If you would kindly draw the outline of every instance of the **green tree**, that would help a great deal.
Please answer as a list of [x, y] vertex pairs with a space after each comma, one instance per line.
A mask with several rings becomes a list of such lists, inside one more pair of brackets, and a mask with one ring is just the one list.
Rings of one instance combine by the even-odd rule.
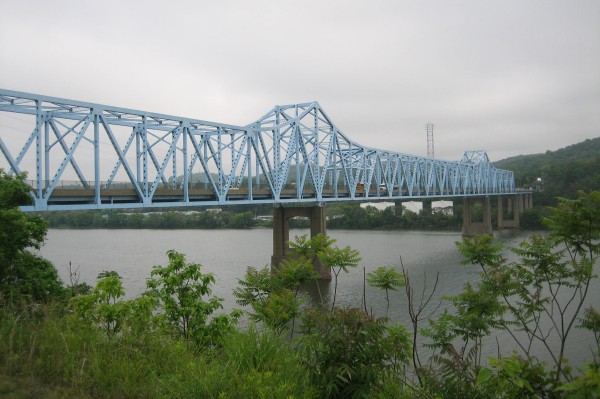
[[290, 246], [301, 259], [307, 260], [314, 264], [318, 261], [325, 266], [330, 268], [334, 275], [334, 292], [332, 304], [332, 311], [335, 306], [339, 273], [343, 270], [347, 274], [349, 267], [356, 267], [361, 260], [359, 252], [349, 247], [339, 248], [332, 245], [337, 241], [330, 238], [320, 233], [309, 239], [304, 235], [300, 237], [296, 236], [294, 241], [289, 242]]
[[29, 248], [39, 249], [43, 243], [47, 230], [47, 224], [41, 217], [28, 214], [21, 211], [18, 207], [31, 202], [30, 188], [23, 180], [27, 177], [24, 173], [12, 177], [0, 168], [0, 291], [15, 300], [24, 295], [34, 301], [44, 301], [63, 294], [62, 286], [55, 268], [50, 262], [30, 253]]
[[497, 359], [489, 358], [489, 367], [482, 367], [478, 372], [475, 387], [478, 397], [483, 398], [498, 399], [502, 398], [511, 399], [528, 399], [534, 397], [550, 397], [557, 396], [548, 390], [551, 380], [549, 375], [541, 364], [535, 364], [529, 359], [514, 355]]
[[584, 310], [584, 317], [580, 319], [580, 328], [586, 329], [590, 331], [594, 334], [596, 346], [596, 349], [600, 355], [600, 313], [592, 306], [590, 306]]
[[[163, 311], [167, 322], [177, 334], [182, 336], [186, 339], [193, 340], [200, 345], [213, 344], [218, 344], [223, 336], [231, 329], [239, 316], [239, 312], [234, 312], [230, 315], [224, 315], [212, 316], [215, 311], [222, 308], [222, 298], [212, 297], [212, 286], [215, 282], [214, 274], [201, 273], [201, 264], [187, 263], [184, 255], [173, 250], [168, 250], [167, 255], [170, 263], [165, 267], [156, 265], [151, 272], [151, 278], [147, 280], [148, 294], [156, 298]], [[208, 297], [207, 301], [203, 297]]]
[[247, 228], [253, 227], [255, 223], [253, 214], [248, 211], [241, 213], [235, 214], [231, 220], [229, 227], [236, 228], [236, 229]]
[[117, 272], [113, 271], [104, 271], [99, 274], [97, 284], [90, 294], [76, 296], [70, 300], [70, 306], [73, 311], [75, 317], [91, 326], [97, 326], [101, 327], [110, 339], [120, 332], [130, 313], [131, 309], [128, 302], [120, 300], [125, 294], [121, 279]]
[[274, 331], [280, 334], [290, 322], [300, 315], [299, 309], [303, 299], [298, 297], [300, 286], [319, 277], [315, 271], [311, 262], [301, 259], [290, 259], [283, 261], [273, 275], [267, 266], [260, 270], [248, 266], [244, 280], [239, 280], [240, 286], [234, 289], [233, 295], [237, 298], [236, 302], [243, 306], [251, 306], [253, 312], [249, 316], [255, 321], [262, 322]]
[[249, 313], [251, 320], [262, 323], [277, 333], [281, 333], [283, 329], [291, 319], [297, 316], [298, 308], [298, 304], [292, 292], [279, 285], [267, 266], [259, 270], [253, 267], [248, 267], [244, 279], [239, 280], [240, 287], [236, 287], [232, 294], [237, 298], [236, 302], [240, 305], [245, 306], [250, 306], [253, 310]]
[[[428, 379], [430, 386], [438, 385], [445, 396], [452, 394], [471, 395], [485, 382], [496, 381], [493, 386], [498, 387], [501, 379], [510, 379], [513, 372], [523, 376], [524, 370], [533, 374], [527, 381], [535, 393], [543, 397], [566, 381], [573, 379], [565, 357], [565, 350], [574, 327], [580, 318], [590, 285], [594, 278], [593, 269], [600, 251], [600, 192], [587, 193], [581, 192], [576, 200], [560, 198], [557, 206], [544, 221], [552, 232], [546, 236], [533, 236], [512, 250], [519, 258], [515, 261], [508, 261], [502, 253], [503, 247], [495, 243], [490, 235], [468, 238], [458, 244], [460, 252], [466, 257], [464, 264], [479, 266], [481, 280], [474, 284], [467, 284], [463, 292], [449, 299], [455, 309], [445, 312], [422, 333], [431, 340], [430, 346], [440, 350], [440, 355], [433, 358], [440, 366], [444, 381]], [[496, 330], [502, 330], [510, 336], [524, 358], [503, 362], [489, 361], [494, 368], [484, 372], [481, 368], [481, 340]], [[552, 379], [547, 378], [543, 365], [532, 356], [533, 345], [542, 348], [550, 363]], [[596, 324], [592, 312], [588, 311], [581, 325], [595, 332]], [[523, 394], [531, 389], [524, 383], [516, 388]]]
[[389, 290], [396, 290], [397, 288], [405, 285], [405, 279], [404, 275], [398, 272], [394, 268], [388, 267], [379, 267], [373, 272], [367, 273], [367, 282], [374, 287], [385, 290], [387, 306], [386, 309], [386, 316], [389, 310]]
[[265, 267], [259, 270], [251, 266], [247, 268], [244, 279], [239, 281], [240, 287], [236, 287], [233, 292], [233, 295], [237, 298], [236, 302], [240, 305], [245, 306], [250, 306], [267, 298], [273, 290], [272, 278], [271, 273], [268, 267]]
[[51, 262], [37, 255], [24, 251], [14, 261], [10, 279], [10, 283], [3, 287], [0, 284], [0, 291], [8, 293], [14, 298], [19, 296], [27, 302], [31, 301], [47, 303], [57, 299], [60, 300], [65, 298], [67, 292], [60, 279], [57, 270]]
[[569, 399], [595, 399], [600, 398], [600, 364], [596, 362], [586, 367], [587, 371], [582, 375], [569, 382], [567, 382], [557, 387], [556, 392], [565, 392], [565, 397]]
[[322, 397], [329, 398], [372, 397], [377, 393], [386, 377], [390, 377], [390, 372], [397, 373], [401, 367], [409, 359], [410, 347], [408, 336], [402, 327], [386, 327], [386, 318], [375, 319], [360, 309], [346, 309], [336, 308], [331, 312], [324, 312], [319, 309], [308, 309], [303, 316], [302, 358], [312, 375], [314, 383], [322, 388]]
[[13, 263], [20, 253], [24, 252], [31, 247], [39, 249], [44, 240], [47, 229], [45, 222], [41, 218], [27, 214], [19, 210], [18, 206], [30, 203], [31, 199], [29, 194], [30, 188], [22, 180], [26, 178], [25, 174], [14, 176], [10, 176], [0, 169], [0, 279], [5, 279], [10, 274]]
[[301, 257], [302, 258], [291, 258], [283, 260], [273, 277], [275, 281], [276, 286], [292, 290], [294, 291], [296, 296], [298, 295], [300, 287], [306, 283], [317, 279], [319, 275], [315, 270], [313, 264], [309, 261]]
[[342, 248], [328, 246], [318, 254], [319, 260], [333, 271], [334, 277], [334, 293], [332, 303], [332, 310], [334, 309], [336, 300], [338, 281], [338, 277], [341, 271], [347, 273], [349, 272], [348, 268], [357, 266], [361, 259], [358, 251], [349, 247], [349, 246]]

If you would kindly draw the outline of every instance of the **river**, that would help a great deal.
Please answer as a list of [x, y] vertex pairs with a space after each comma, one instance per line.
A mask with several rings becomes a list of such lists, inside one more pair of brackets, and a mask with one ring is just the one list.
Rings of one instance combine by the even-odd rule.
[[[144, 291], [153, 265], [167, 265], [166, 251], [172, 249], [185, 254], [187, 261], [204, 265], [202, 271], [213, 273], [217, 279], [212, 293], [223, 298], [224, 309], [229, 310], [237, 306], [231, 293], [249, 266], [260, 268], [269, 264], [272, 251], [272, 229], [232, 230], [109, 230], [97, 229], [87, 230], [49, 229], [45, 245], [40, 250], [41, 255], [53, 262], [64, 282], [69, 283], [69, 266], [79, 272], [79, 281], [94, 285], [98, 274], [105, 270], [114, 270], [122, 277], [127, 298], [135, 297]], [[339, 276], [336, 304], [343, 307], [361, 307], [363, 296], [363, 266], [367, 273], [381, 266], [392, 266], [401, 271], [401, 261], [410, 276], [416, 292], [420, 293], [426, 278], [427, 286], [432, 287], [436, 274], [439, 274], [439, 283], [434, 298], [458, 294], [465, 283], [478, 279], [478, 269], [473, 266], [463, 266], [455, 243], [461, 240], [460, 232], [390, 231], [363, 231], [329, 230], [328, 235], [337, 240], [336, 245], [352, 247], [360, 252], [362, 260], [359, 267]], [[593, 335], [577, 328], [573, 333], [579, 345], [569, 348], [569, 357], [573, 365], [579, 365], [589, 359]], [[404, 289], [390, 293], [390, 318], [409, 326], [410, 321], [407, 315], [407, 302]], [[367, 286], [366, 293], [367, 307], [377, 315], [385, 315], [386, 304], [384, 292]], [[514, 245], [526, 238], [526, 234], [501, 232], [496, 236], [509, 245]], [[600, 288], [596, 279], [587, 298], [589, 303], [600, 304]], [[330, 304], [333, 283], [321, 284], [321, 293]], [[308, 303], [316, 303], [320, 300], [316, 292], [307, 292]], [[289, 236], [308, 234], [307, 230], [292, 230]], [[499, 337], [501, 345], [512, 345], [506, 337]]]

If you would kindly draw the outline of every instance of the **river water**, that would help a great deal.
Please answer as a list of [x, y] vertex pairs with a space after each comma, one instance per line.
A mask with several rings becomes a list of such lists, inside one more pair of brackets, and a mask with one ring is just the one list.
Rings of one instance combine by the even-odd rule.
[[[203, 272], [214, 273], [216, 280], [212, 293], [223, 298], [225, 311], [238, 307], [231, 293], [249, 266], [260, 268], [269, 265], [272, 249], [272, 229], [232, 230], [75, 230], [49, 229], [45, 245], [40, 250], [41, 255], [53, 262], [64, 282], [69, 283], [69, 266], [79, 272], [79, 281], [94, 285], [98, 274], [105, 270], [115, 270], [122, 276], [127, 298], [132, 298], [144, 292], [153, 265], [167, 265], [166, 251], [173, 249], [186, 255], [187, 262], [203, 264]], [[404, 265], [419, 296], [424, 284], [431, 288], [435, 279], [439, 275], [435, 298], [458, 294], [465, 283], [478, 279], [478, 269], [473, 266], [463, 266], [455, 243], [461, 240], [460, 232], [386, 231], [363, 231], [329, 230], [328, 235], [337, 240], [338, 247], [349, 246], [360, 251], [362, 260], [358, 268], [339, 275], [336, 304], [343, 307], [361, 307], [363, 302], [363, 267], [367, 273], [381, 266], [391, 266], [399, 269]], [[571, 364], [580, 365], [589, 360], [593, 336], [585, 330], [575, 329], [573, 342], [579, 343], [567, 349]], [[409, 326], [406, 295], [402, 289], [390, 293], [389, 318]], [[366, 286], [366, 306], [377, 315], [384, 315], [386, 311], [385, 292]], [[495, 232], [496, 236], [508, 245], [515, 246], [527, 236], [520, 233]], [[596, 279], [589, 293], [588, 302], [596, 305], [600, 304], [600, 288]], [[320, 283], [321, 295], [326, 303], [331, 303], [333, 287], [332, 283]], [[321, 301], [317, 289], [305, 292], [309, 303], [317, 304]], [[512, 345], [508, 337], [498, 336], [500, 343], [505, 348]], [[308, 234], [308, 230], [292, 230], [289, 236]]]

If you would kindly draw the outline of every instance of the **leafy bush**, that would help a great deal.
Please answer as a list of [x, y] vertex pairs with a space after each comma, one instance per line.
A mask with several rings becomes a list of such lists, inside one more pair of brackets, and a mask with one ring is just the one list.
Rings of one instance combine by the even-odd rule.
[[251, 320], [262, 323], [277, 333], [281, 333], [289, 323], [299, 316], [299, 309], [303, 299], [298, 296], [300, 286], [309, 281], [315, 280], [318, 275], [314, 270], [311, 262], [300, 259], [288, 259], [283, 261], [273, 275], [267, 266], [260, 270], [248, 266], [244, 279], [239, 281], [241, 287], [234, 289], [233, 294], [237, 299], [237, 303], [243, 306], [249, 306], [254, 310], [250, 314]]
[[322, 387], [322, 397], [334, 398], [363, 397], [380, 391], [383, 381], [392, 376], [391, 371], [397, 373], [409, 358], [410, 348], [408, 335], [402, 327], [392, 328], [385, 327], [386, 318], [375, 319], [359, 309], [346, 309], [336, 308], [331, 312], [313, 308], [306, 311], [303, 316], [302, 336], [302, 358], [313, 379], [315, 385]]
[[211, 286], [215, 281], [214, 275], [201, 273], [201, 264], [186, 263], [184, 255], [172, 250], [167, 252], [169, 263], [166, 267], [155, 266], [147, 283], [149, 290], [148, 295], [156, 298], [166, 320], [172, 331], [188, 340], [192, 339], [201, 346], [219, 344], [223, 336], [232, 329], [240, 315], [240, 312], [234, 312], [230, 315], [222, 315], [212, 316], [215, 311], [222, 308], [222, 299], [217, 297], [210, 297], [206, 300], [202, 299], [211, 295], [212, 291]]
[[[552, 232], [547, 236], [533, 236], [512, 250], [519, 258], [511, 262], [502, 255], [502, 246], [494, 243], [490, 235], [468, 238], [458, 244], [459, 250], [466, 258], [463, 264], [479, 266], [481, 279], [473, 285], [466, 284], [463, 292], [449, 299], [453, 306], [452, 310], [446, 311], [422, 333], [431, 340], [428, 345], [440, 351], [433, 357], [434, 367], [420, 371], [426, 385], [438, 394], [448, 397], [480, 394], [480, 390], [491, 392], [490, 397], [527, 397], [534, 394], [544, 398], [566, 382], [568, 388], [559, 388], [565, 391], [575, 387], [565, 354], [565, 349], [582, 311], [590, 285], [595, 277], [593, 269], [600, 251], [600, 191], [587, 194], [581, 192], [577, 200], [559, 199], [558, 205], [544, 221]], [[482, 340], [496, 330], [505, 331], [518, 349], [520, 357], [489, 359], [492, 368], [482, 368], [481, 350]], [[598, 336], [597, 322], [594, 309], [590, 307], [580, 325]], [[545, 370], [546, 365], [531, 355], [534, 344], [540, 347], [549, 360], [550, 372]]]
[[405, 276], [394, 269], [390, 267], [379, 267], [373, 272], [367, 273], [367, 281], [371, 286], [385, 290], [387, 307], [386, 308], [386, 316], [389, 309], [389, 290], [395, 290], [399, 287], [405, 285]]

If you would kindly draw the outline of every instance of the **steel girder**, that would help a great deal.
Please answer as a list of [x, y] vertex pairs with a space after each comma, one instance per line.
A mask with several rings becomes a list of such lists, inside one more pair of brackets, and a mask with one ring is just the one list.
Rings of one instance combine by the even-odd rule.
[[22, 209], [33, 211], [50, 210], [215, 205], [261, 203], [284, 204], [312, 204], [330, 201], [361, 201], [436, 198], [515, 194], [514, 173], [494, 168], [484, 151], [467, 151], [458, 162], [443, 161], [366, 147], [352, 141], [338, 129], [317, 102], [276, 107], [255, 122], [245, 126], [238, 126], [37, 95], [0, 89], [0, 167], [12, 173], [29, 172], [28, 182], [32, 185], [33, 205]]

